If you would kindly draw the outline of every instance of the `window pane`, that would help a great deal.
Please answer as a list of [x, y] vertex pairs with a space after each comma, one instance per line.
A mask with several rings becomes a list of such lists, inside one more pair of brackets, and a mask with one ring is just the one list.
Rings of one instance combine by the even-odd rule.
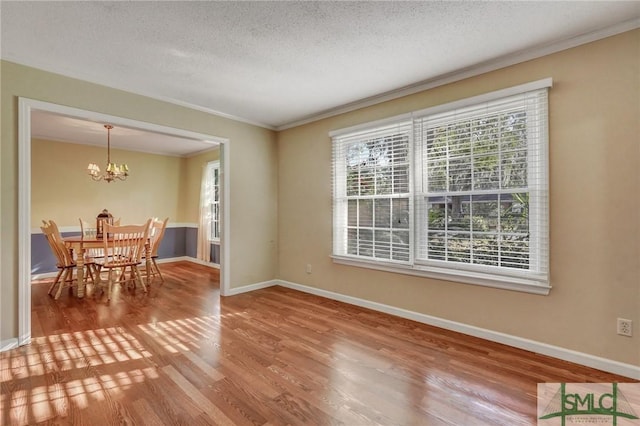
[[357, 226], [358, 222], [358, 200], [352, 199], [348, 201], [348, 220], [347, 222], [348, 226]]
[[347, 173], [346, 190], [347, 196], [355, 196], [359, 195], [359, 170], [356, 168], [349, 168]]
[[447, 230], [462, 230], [467, 231], [471, 230], [471, 220], [469, 200], [469, 196], [452, 196], [447, 198]]
[[349, 145], [346, 151], [346, 156], [347, 166], [350, 168], [358, 168], [363, 165], [365, 165], [369, 157], [369, 149], [366, 143], [362, 142], [357, 143], [353, 143]]
[[448, 154], [449, 158], [470, 157], [471, 151], [470, 122], [459, 122], [450, 125], [448, 129], [448, 141], [449, 147]]
[[446, 230], [446, 205], [444, 197], [429, 197], [427, 202], [428, 216], [428, 229], [433, 230]]
[[446, 126], [441, 126], [439, 127], [429, 128], [424, 133], [424, 137], [426, 141], [427, 158], [439, 159], [440, 158], [446, 158], [448, 149], [447, 144], [447, 130]]
[[526, 236], [503, 236], [501, 243], [501, 266], [527, 269], [529, 265], [529, 238], [527, 234]]
[[493, 266], [499, 266], [499, 248], [496, 236], [490, 235], [474, 235], [473, 246], [473, 257], [474, 263], [479, 264]]
[[481, 155], [494, 154], [499, 151], [499, 127], [500, 121], [498, 115], [488, 115], [474, 120], [472, 138], [474, 144], [473, 149], [475, 155]]
[[[403, 133], [396, 138], [396, 142], [391, 151], [390, 156], [394, 164], [406, 163], [410, 160], [408, 156], [409, 152], [408, 135]], [[397, 143], [399, 141], [402, 143]]]
[[449, 165], [448, 177], [449, 179], [449, 191], [466, 191], [471, 189], [471, 161], [469, 157], [459, 158], [450, 160]]
[[447, 260], [455, 262], [470, 263], [471, 259], [471, 250], [470, 233], [449, 233], [447, 239]]
[[391, 199], [374, 199], [375, 213], [375, 226], [379, 228], [391, 228]]
[[391, 234], [389, 231], [375, 230], [375, 256], [379, 258], [388, 259], [390, 258], [391, 248]]
[[392, 251], [394, 260], [403, 261], [409, 261], [410, 257], [409, 249], [410, 237], [409, 231], [394, 231], [392, 238], [392, 244], [393, 248]]
[[409, 198], [404, 198], [400, 199], [392, 199], [392, 209], [393, 219], [392, 228], [409, 228]]
[[375, 195], [375, 178], [374, 173], [372, 169], [361, 169], [359, 179], [359, 185], [360, 195], [364, 196], [367, 195]]
[[373, 227], [373, 200], [369, 199], [359, 200], [359, 211], [358, 215], [359, 219], [359, 227]]
[[527, 146], [526, 114], [522, 109], [517, 109], [513, 111], [505, 114], [504, 113], [501, 119], [501, 149], [505, 151], [521, 149], [525, 149]]
[[373, 231], [366, 229], [359, 229], [359, 239], [358, 241], [359, 255], [364, 256], [372, 257], [374, 253], [373, 252]]
[[393, 186], [393, 169], [390, 167], [385, 167], [376, 170], [376, 194], [391, 194]]
[[428, 191], [433, 192], [446, 191], [447, 187], [447, 164], [446, 160], [440, 160], [436, 161], [430, 161], [427, 163], [428, 183]]
[[502, 188], [527, 188], [527, 151], [515, 151], [513, 152], [506, 152], [502, 154], [501, 166], [502, 174]]
[[498, 196], [496, 195], [486, 194], [488, 195], [474, 195], [472, 198], [472, 207], [473, 213], [472, 226], [473, 232], [494, 232], [498, 230]]
[[446, 241], [444, 232], [428, 232], [428, 258], [435, 260], [446, 260]]
[[357, 255], [358, 253], [358, 230], [354, 228], [349, 228], [347, 232], [347, 254], [353, 255]]
[[501, 194], [500, 212], [501, 230], [506, 233], [529, 233], [529, 197], [528, 193], [515, 193], [511, 194]]
[[488, 189], [499, 189], [500, 182], [499, 159], [498, 153], [493, 153], [495, 154], [474, 157], [473, 166], [473, 189], [477, 190]]
[[395, 167], [393, 178], [393, 192], [396, 194], [409, 193], [409, 165]]

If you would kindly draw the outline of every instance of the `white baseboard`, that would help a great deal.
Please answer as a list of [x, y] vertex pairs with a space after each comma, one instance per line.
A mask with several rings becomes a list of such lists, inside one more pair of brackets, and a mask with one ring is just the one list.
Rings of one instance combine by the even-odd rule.
[[232, 296], [261, 289], [277, 285], [281, 282], [277, 280], [269, 280], [271, 281], [266, 281], [248, 285], [236, 288], [231, 288], [227, 296]]
[[597, 369], [631, 378], [640, 381], [640, 366], [632, 365], [548, 344], [457, 322], [411, 311], [379, 303], [282, 280], [274, 280], [274, 284], [289, 288], [385, 313], [468, 335], [553, 357]]
[[52, 272], [43, 273], [35, 274], [31, 275], [31, 281], [49, 278], [55, 278], [58, 273], [57, 269], [56, 271]]
[[178, 261], [187, 261], [201, 265], [216, 269], [220, 269], [220, 264], [209, 262], [204, 261], [199, 259], [187, 256], [172, 258], [162, 259], [158, 259], [157, 262], [160, 263], [166, 263]]
[[17, 344], [19, 343], [17, 338], [12, 338], [6, 340], [0, 341], [0, 352], [2, 352], [16, 348], [20, 345]]

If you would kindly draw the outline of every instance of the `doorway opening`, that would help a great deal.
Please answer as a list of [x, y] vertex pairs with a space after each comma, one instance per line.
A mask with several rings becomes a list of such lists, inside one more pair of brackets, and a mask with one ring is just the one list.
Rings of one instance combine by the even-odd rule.
[[31, 194], [31, 166], [32, 112], [41, 111], [94, 122], [111, 124], [147, 132], [205, 141], [211, 141], [220, 145], [220, 292], [222, 296], [229, 294], [230, 273], [229, 266], [229, 228], [230, 208], [229, 179], [224, 177], [229, 175], [229, 140], [224, 138], [161, 125], [124, 118], [26, 98], [19, 98], [18, 136], [19, 142], [18, 151], [18, 183], [19, 187], [18, 212], [18, 286], [18, 325], [19, 329], [18, 345], [27, 344], [31, 338]]

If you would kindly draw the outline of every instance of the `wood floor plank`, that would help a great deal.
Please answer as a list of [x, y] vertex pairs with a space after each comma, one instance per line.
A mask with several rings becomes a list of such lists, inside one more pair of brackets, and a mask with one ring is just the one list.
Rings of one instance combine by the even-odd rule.
[[233, 425], [472, 425], [527, 425], [536, 424], [536, 394], [538, 382], [632, 382], [626, 378], [500, 344], [281, 287], [268, 288], [225, 298], [219, 296], [219, 271], [184, 261], [161, 265], [166, 282], [153, 282], [148, 293], [117, 285], [111, 302], [107, 304], [103, 292], [89, 287], [85, 299], [78, 299], [65, 291], [57, 301], [47, 295], [49, 280], [32, 283], [32, 344], [0, 354], [0, 424], [5, 425], [50, 424]]

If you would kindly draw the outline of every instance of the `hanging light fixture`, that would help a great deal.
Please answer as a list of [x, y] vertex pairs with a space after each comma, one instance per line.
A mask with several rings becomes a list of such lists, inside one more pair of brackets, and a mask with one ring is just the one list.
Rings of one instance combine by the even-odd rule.
[[94, 163], [90, 163], [87, 168], [88, 173], [94, 181], [98, 181], [103, 180], [109, 183], [117, 179], [120, 180], [127, 180], [129, 170], [127, 164], [118, 165], [110, 161], [110, 131], [114, 127], [112, 125], [106, 124], [104, 126], [107, 130], [107, 165], [105, 173], [101, 174], [99, 166]]

